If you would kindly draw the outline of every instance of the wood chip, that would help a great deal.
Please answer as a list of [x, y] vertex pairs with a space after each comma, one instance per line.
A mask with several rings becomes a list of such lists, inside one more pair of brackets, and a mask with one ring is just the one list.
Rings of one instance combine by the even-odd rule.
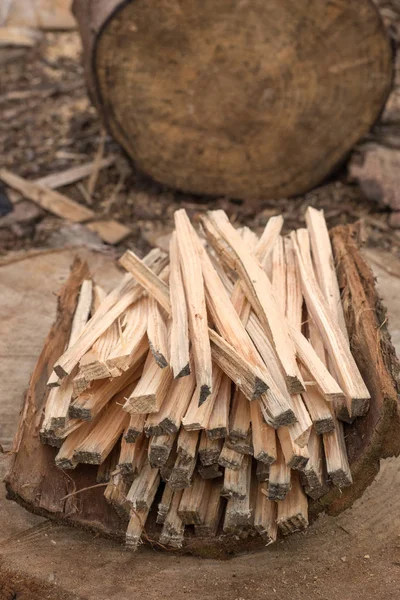
[[112, 219], [110, 220], [95, 220], [90, 222], [86, 225], [89, 230], [99, 235], [102, 240], [108, 244], [113, 245], [117, 245], [132, 233], [132, 229], [116, 220]]

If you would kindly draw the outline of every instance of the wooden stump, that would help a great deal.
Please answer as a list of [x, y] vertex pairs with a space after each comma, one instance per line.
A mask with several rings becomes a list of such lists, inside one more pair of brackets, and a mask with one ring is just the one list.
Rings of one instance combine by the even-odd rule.
[[221, 0], [217, 3], [212, 0], [134, 0], [75, 0], [74, 8], [82, 34], [86, 67], [91, 92], [103, 119], [114, 137], [134, 160], [139, 168], [158, 181], [174, 188], [198, 194], [223, 195], [245, 199], [263, 199], [301, 194], [322, 181], [344, 158], [357, 141], [368, 132], [384, 105], [392, 80], [392, 58], [389, 42], [378, 12], [370, 0], [283, 0]]
[[[319, 500], [310, 503], [310, 515], [314, 518], [321, 511], [337, 514], [349, 507], [364, 491], [378, 473], [381, 458], [400, 454], [400, 424], [398, 392], [398, 380], [399, 366], [388, 334], [385, 311], [376, 293], [373, 275], [360, 254], [357, 245], [357, 229], [349, 226], [333, 229], [332, 236], [347, 325], [354, 357], [371, 394], [370, 410], [365, 417], [356, 419], [353, 425], [345, 426], [347, 447], [354, 483], [351, 487], [342, 489], [334, 488]], [[71, 275], [60, 294], [57, 320], [50, 332], [31, 379], [14, 444], [14, 457], [6, 481], [8, 496], [33, 512], [61, 522], [90, 529], [105, 535], [123, 539], [125, 535], [126, 523], [104, 499], [104, 488], [96, 486], [96, 466], [80, 465], [73, 471], [65, 472], [55, 467], [54, 460], [57, 449], [41, 444], [39, 434], [47, 392], [46, 383], [55, 361], [68, 338], [80, 284], [87, 275], [86, 265], [76, 262], [72, 270]], [[265, 543], [262, 538], [242, 540], [232, 535], [220, 535], [213, 538], [185, 537], [184, 551], [205, 555], [221, 556]], [[146, 525], [146, 532], [151, 540], [157, 540], [160, 530], [155, 524], [155, 514]], [[91, 488], [77, 495], [65, 496], [83, 488]]]

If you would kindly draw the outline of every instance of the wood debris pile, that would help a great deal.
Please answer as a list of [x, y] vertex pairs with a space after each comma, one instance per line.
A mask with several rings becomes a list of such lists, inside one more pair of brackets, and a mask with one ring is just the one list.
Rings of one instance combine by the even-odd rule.
[[155, 248], [142, 260], [128, 250], [119, 261], [128, 272], [108, 295], [88, 279], [82, 285], [67, 348], [54, 366], [41, 431], [42, 442], [59, 448], [55, 461], [61, 469], [75, 469], [81, 462], [98, 466], [98, 483], [105, 482], [105, 496], [127, 523], [126, 544], [137, 548], [150, 514], [159, 526], [159, 543], [180, 548], [186, 534], [212, 536], [222, 533], [240, 536], [262, 535], [268, 544], [276, 540], [279, 529], [284, 535], [308, 527], [308, 497], [319, 498], [332, 486], [344, 487], [352, 484], [342, 425], [366, 414], [370, 396], [351, 353], [327, 228], [322, 212], [309, 208], [306, 215], [307, 227], [282, 237], [283, 217], [272, 217], [260, 238], [247, 228], [235, 230], [223, 211], [211, 211], [201, 217], [201, 232], [197, 233], [183, 209], [176, 212], [169, 256]]

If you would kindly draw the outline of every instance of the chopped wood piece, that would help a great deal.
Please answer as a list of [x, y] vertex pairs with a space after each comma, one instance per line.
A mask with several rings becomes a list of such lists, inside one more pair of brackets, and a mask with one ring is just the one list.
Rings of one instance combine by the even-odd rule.
[[183, 463], [187, 462], [188, 463], [193, 461], [193, 459], [196, 459], [199, 441], [200, 436], [198, 431], [188, 431], [184, 429], [181, 429], [178, 437], [177, 444], [177, 449], [178, 453], [182, 459]]
[[235, 497], [241, 499], [245, 499], [247, 493], [249, 493], [248, 486], [248, 480], [249, 476], [248, 472], [252, 465], [251, 458], [247, 456], [245, 456], [239, 469], [234, 470], [229, 468], [225, 468], [223, 487], [220, 494], [228, 498]]
[[[126, 275], [121, 282], [106, 298], [94, 315], [88, 322], [83, 332], [74, 345], [65, 352], [55, 364], [54, 369], [58, 375], [62, 378], [71, 373], [82, 357], [92, 346], [94, 343], [108, 328], [128, 307], [139, 299], [143, 293], [143, 289], [130, 275]], [[151, 269], [158, 273], [166, 266], [166, 255], [158, 249], [153, 249], [145, 258], [143, 262]]]
[[180, 504], [183, 491], [176, 491], [173, 496], [168, 513], [165, 519], [162, 531], [159, 539], [160, 543], [177, 548], [181, 548], [183, 543], [184, 533], [184, 526], [181, 519], [178, 514], [178, 508]]
[[137, 549], [141, 541], [141, 537], [143, 533], [146, 521], [149, 513], [149, 509], [143, 509], [141, 510], [131, 510], [131, 515], [129, 523], [126, 532], [126, 543], [127, 547], [133, 550]]
[[148, 317], [147, 332], [149, 343], [149, 347], [158, 366], [163, 369], [169, 365], [168, 334], [166, 320], [159, 305], [155, 299], [152, 296], [148, 301]]
[[298, 377], [293, 344], [290, 337], [286, 320], [277, 301], [270, 281], [260, 265], [243, 243], [239, 235], [231, 225], [224, 211], [213, 211], [202, 217], [202, 222], [207, 234], [208, 238], [215, 249], [230, 268], [236, 269], [245, 288], [246, 295], [274, 343], [278, 356], [284, 371], [289, 389], [293, 393], [299, 393], [305, 389]]
[[292, 483], [291, 488], [285, 499], [281, 502], [278, 503], [278, 510], [277, 523], [279, 528], [284, 535], [298, 531], [302, 531], [308, 527], [308, 501], [300, 483], [299, 474], [294, 471], [292, 474]]
[[280, 443], [277, 443], [277, 460], [270, 466], [268, 486], [268, 499], [273, 501], [278, 500], [283, 500], [289, 492], [291, 483], [291, 472], [290, 467], [287, 466], [284, 455], [282, 451]]
[[146, 435], [160, 435], [163, 433], [173, 434], [179, 431], [182, 421], [182, 417], [186, 412], [194, 392], [195, 386], [195, 375], [192, 373], [187, 376], [173, 381], [172, 382], [167, 395], [158, 413], [150, 414], [147, 418], [145, 426]]
[[247, 469], [247, 487], [244, 499], [240, 499], [237, 497], [231, 497], [228, 501], [226, 508], [223, 529], [224, 533], [235, 534], [240, 534], [244, 530], [249, 529], [252, 523], [251, 498], [251, 469]]
[[124, 437], [121, 440], [121, 447], [119, 456], [118, 461], [118, 468], [122, 476], [125, 481], [133, 480], [134, 471], [133, 464], [135, 453], [136, 448], [136, 444], [127, 443]]
[[142, 358], [138, 365], [127, 371], [117, 378], [111, 379], [104, 381], [100, 380], [96, 382], [87, 390], [77, 398], [74, 401], [70, 406], [69, 413], [69, 417], [87, 420], [91, 420], [104, 408], [113, 397], [117, 394], [116, 402], [124, 403], [127, 395], [134, 385], [140, 375], [142, 368]]
[[223, 443], [222, 439], [212, 439], [207, 436], [205, 430], [201, 434], [199, 448], [199, 460], [203, 466], [209, 466], [218, 463], [218, 459], [222, 449]]
[[174, 492], [170, 487], [166, 486], [165, 485], [161, 499], [158, 505], [158, 509], [156, 521], [157, 524], [164, 524], [167, 515], [173, 498]]
[[176, 438], [176, 434], [170, 435], [163, 435], [155, 436], [150, 439], [148, 451], [148, 459], [150, 464], [152, 468], [159, 468], [166, 464]]
[[124, 434], [124, 438], [126, 442], [131, 444], [135, 443], [137, 439], [141, 434], [144, 430], [145, 421], [147, 416], [143, 414], [131, 414], [129, 424]]
[[184, 458], [181, 453], [179, 453], [175, 463], [173, 467], [170, 475], [167, 479], [167, 485], [174, 490], [178, 490], [190, 487], [192, 480], [193, 473], [196, 465], [196, 457], [188, 460], [185, 456]]
[[206, 433], [209, 438], [218, 439], [227, 437], [229, 428], [229, 416], [231, 400], [231, 389], [232, 383], [229, 377], [224, 374], [222, 377], [218, 393], [215, 399], [206, 430]]
[[214, 479], [219, 478], [223, 476], [223, 473], [218, 464], [214, 464], [206, 466], [203, 465], [199, 465], [198, 470], [198, 474], [205, 479]]
[[338, 400], [344, 398], [344, 393], [336, 381], [329, 372], [325, 365], [320, 359], [312, 346], [301, 332], [291, 328], [290, 330], [292, 338], [295, 344], [297, 356], [307, 370], [315, 380], [323, 396], [329, 401]]
[[225, 440], [225, 444], [227, 447], [245, 455], [249, 455], [253, 456], [254, 450], [252, 440], [252, 434], [250, 430], [248, 434], [246, 439], [240, 438], [233, 440], [229, 437]]
[[346, 395], [350, 416], [363, 415], [368, 408], [370, 396], [349, 348], [347, 341], [338, 325], [332, 316], [331, 312], [319, 287], [309, 263], [307, 252], [307, 244], [301, 243], [301, 247], [298, 242], [299, 236], [292, 233], [292, 238], [300, 271], [303, 294], [305, 298], [308, 310], [317, 326], [335, 366], [342, 388]]
[[116, 469], [119, 459], [121, 451], [117, 443], [113, 449], [101, 465], [98, 466], [96, 478], [96, 483], [108, 483], [111, 479], [112, 474]]
[[305, 218], [310, 239], [316, 274], [319, 286], [331, 311], [331, 312], [348, 342], [348, 336], [341, 299], [340, 291], [335, 266], [329, 234], [323, 210], [320, 211], [310, 206], [306, 209]]
[[101, 464], [111, 451], [129, 421], [129, 418], [119, 405], [115, 402], [111, 402], [87, 437], [75, 447], [74, 460], [80, 463], [97, 464]]
[[323, 435], [323, 439], [326, 461], [328, 475], [334, 485], [340, 488], [350, 486], [353, 482], [351, 472], [348, 460], [344, 435], [343, 426], [341, 422], [334, 418], [335, 427], [333, 431]]
[[275, 542], [277, 538], [277, 531], [278, 529], [276, 521], [277, 517], [277, 503], [271, 501], [266, 497], [268, 484], [260, 482], [257, 487], [256, 505], [254, 517], [254, 527], [258, 532], [266, 541], [268, 545]]
[[212, 392], [206, 403], [199, 403], [199, 389], [197, 386], [193, 395], [185, 415], [182, 419], [182, 423], [184, 428], [189, 431], [193, 431], [207, 428], [217, 395], [218, 397], [219, 390], [223, 375], [222, 371], [215, 364], [213, 367]]
[[148, 298], [141, 298], [127, 309], [120, 318], [122, 322], [122, 330], [119, 331], [119, 340], [117, 345], [113, 347], [107, 357], [106, 364], [110, 372], [117, 370], [121, 372], [127, 370], [131, 365], [137, 353], [140, 353], [143, 349], [147, 349], [148, 345], [146, 333], [147, 329], [148, 315]]
[[236, 389], [234, 393], [231, 408], [229, 430], [229, 437], [233, 440], [246, 439], [249, 433], [251, 421], [250, 420], [250, 404], [240, 390]]
[[226, 468], [229, 468], [235, 470], [239, 469], [242, 463], [244, 458], [244, 454], [240, 453], [235, 450], [230, 448], [225, 444], [222, 450], [218, 460], [218, 464]]
[[302, 396], [316, 431], [319, 435], [334, 430], [334, 423], [331, 410], [325, 399], [319, 391], [313, 386], [307, 386], [307, 390]]
[[104, 495], [108, 503], [111, 504], [121, 519], [125, 522], [129, 521], [130, 515], [130, 511], [128, 503], [126, 501], [127, 484], [122, 477], [121, 473], [117, 472], [112, 474], [111, 478], [105, 490]]
[[172, 381], [172, 371], [168, 368], [164, 369], [160, 369], [155, 360], [151, 352], [149, 352], [144, 366], [142, 375], [138, 383], [124, 405], [124, 409], [130, 413], [149, 413], [158, 412], [166, 396]]
[[203, 522], [195, 526], [195, 531], [197, 536], [206, 537], [213, 537], [217, 534], [218, 528], [222, 515], [225, 504], [225, 501], [220, 497], [221, 489], [221, 481], [211, 481], [209, 497], [205, 515]]
[[301, 282], [297, 267], [296, 256], [292, 240], [286, 236], [284, 240], [286, 267], [287, 278], [286, 281], [286, 315], [289, 325], [297, 331], [301, 331], [302, 325], [302, 317], [303, 297], [301, 287]]
[[59, 468], [64, 470], [73, 469], [77, 466], [78, 462], [74, 454], [76, 448], [84, 441], [85, 441], [98, 422], [100, 415], [95, 419], [88, 423], [82, 423], [81, 426], [67, 436], [65, 440], [62, 444], [58, 453], [55, 458], [55, 463]]
[[175, 212], [176, 239], [179, 250], [181, 269], [185, 293], [190, 333], [195, 366], [196, 379], [199, 390], [199, 403], [202, 404], [212, 392], [212, 374], [211, 351], [208, 333], [208, 323], [203, 278], [201, 264], [195, 237], [195, 233], [184, 209]]
[[150, 509], [160, 482], [160, 478], [158, 469], [154, 469], [148, 464], [146, 464], [141, 471], [138, 476], [133, 482], [127, 494], [126, 499], [127, 501], [134, 510], [146, 510]]
[[161, 467], [160, 471], [160, 475], [163, 482], [167, 482], [169, 479], [178, 457], [177, 452], [177, 447], [175, 443], [170, 453], [169, 457], [165, 465]]
[[[95, 342], [91, 350], [82, 357], [79, 363], [79, 373], [87, 382], [119, 375], [120, 371], [115, 369], [111, 369], [107, 362], [108, 357], [119, 344], [120, 338], [120, 326], [115, 321]], [[76, 387], [78, 388], [78, 382]]]
[[285, 248], [284, 241], [282, 236], [278, 236], [273, 247], [272, 258], [272, 284], [275, 296], [279, 302], [281, 310], [285, 316], [287, 313], [287, 278], [286, 267]]
[[118, 244], [132, 233], [132, 229], [118, 221], [113, 219], [108, 220], [95, 220], [87, 224], [87, 228], [91, 231], [98, 234], [101, 239], [108, 244], [114, 245]]
[[18, 191], [25, 197], [39, 205], [42, 208], [68, 221], [77, 222], [84, 222], [95, 218], [96, 215], [94, 211], [80, 204], [60, 193], [33, 182], [29, 181], [18, 176], [5, 169], [0, 169], [0, 179], [9, 186]]
[[269, 478], [269, 474], [270, 466], [264, 462], [257, 461], [256, 470], [256, 477], [259, 482], [268, 482]]
[[278, 430], [277, 434], [279, 439], [282, 451], [284, 455], [287, 466], [293, 469], [303, 470], [309, 459], [307, 447], [301, 448], [293, 442], [287, 427], [283, 427]]
[[184, 525], [188, 525], [192, 524], [197, 525], [204, 523], [207, 511], [208, 504], [212, 486], [211, 482], [196, 475], [193, 480], [192, 487], [184, 489], [178, 509], [178, 513]]
[[303, 480], [306, 493], [313, 499], [318, 499], [328, 491], [329, 487], [326, 481], [326, 470], [324, 467], [324, 457], [323, 450], [322, 439], [316, 432], [313, 428], [308, 443], [309, 460], [301, 474]]
[[291, 398], [292, 407], [297, 419], [297, 422], [287, 427], [293, 442], [302, 448], [307, 445], [312, 427], [313, 424], [309, 414], [301, 395], [293, 395]]
[[[87, 177], [89, 177], [93, 170], [94, 166], [94, 161], [87, 163], [45, 176], [39, 179], [36, 179], [34, 183], [40, 186], [52, 189], [55, 189], [69, 185]], [[115, 156], [109, 156], [111, 157], [103, 158], [98, 164], [98, 168], [101, 169], [106, 168], [115, 163]]]
[[279, 216], [271, 217], [268, 221], [260, 238], [258, 241], [255, 251], [256, 258], [258, 259], [262, 267], [265, 269], [266, 263], [272, 252], [276, 241], [280, 234], [283, 226], [284, 220], [280, 214]]
[[271, 465], [275, 461], [277, 456], [276, 443], [276, 437], [275, 430], [263, 421], [260, 407], [257, 402], [250, 403], [250, 409], [251, 423], [254, 457], [257, 461], [261, 461], [267, 465]]
[[183, 377], [189, 375], [190, 371], [189, 344], [188, 313], [187, 312], [186, 301], [181, 268], [178, 244], [175, 231], [173, 232], [170, 243], [170, 277], [169, 281], [171, 309], [172, 320], [171, 327], [170, 348], [171, 366], [175, 378]]

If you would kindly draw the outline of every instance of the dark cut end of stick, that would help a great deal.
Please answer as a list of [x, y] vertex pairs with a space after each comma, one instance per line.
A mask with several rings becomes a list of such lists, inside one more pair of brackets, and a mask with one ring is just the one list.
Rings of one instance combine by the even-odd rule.
[[84, 408], [71, 404], [69, 408], [68, 416], [72, 419], [78, 419], [86, 421], [90, 421], [92, 419], [92, 415], [90, 409]]
[[81, 451], [83, 452], [78, 452], [74, 453], [74, 457], [73, 458], [79, 463], [89, 464], [96, 465], [100, 465], [102, 461], [102, 457], [103, 458], [101, 454], [97, 452], [93, 452]]
[[277, 428], [279, 427], [292, 425], [293, 424], [297, 422], [296, 416], [292, 409], [289, 409], [283, 413], [278, 417], [275, 418], [275, 423]]
[[218, 464], [213, 464], [211, 465], [201, 465], [198, 467], [198, 471], [201, 477], [205, 479], [215, 479], [223, 476], [223, 472], [220, 469]]
[[285, 378], [288, 388], [289, 393], [293, 395], [295, 394], [299, 394], [306, 391], [305, 387], [301, 381], [295, 376], [290, 376]]
[[257, 377], [255, 379], [255, 386], [254, 391], [252, 396], [252, 400], [256, 400], [257, 399], [263, 394], [267, 392], [269, 388], [265, 382]]
[[211, 387], [205, 384], [203, 385], [202, 385], [200, 390], [199, 401], [198, 406], [200, 407], [207, 399], [210, 395], [212, 390], [211, 391]]
[[278, 483], [280, 484], [271, 484], [269, 481], [268, 490], [268, 494], [267, 496], [269, 500], [280, 501], [285, 499], [290, 490], [290, 483], [288, 484]]
[[53, 369], [59, 378], [61, 379], [65, 378], [68, 374], [61, 365], [57, 364], [55, 364], [53, 368]]
[[177, 379], [190, 375], [191, 371], [190, 369], [190, 365], [189, 363], [176, 375], [175, 379]]
[[226, 437], [227, 437], [228, 432], [226, 427], [218, 427], [220, 428], [215, 428], [211, 430], [206, 430], [206, 435], [211, 439], [222, 439]]
[[127, 443], [135, 443], [141, 433], [137, 431], [132, 429], [128, 429], [126, 433], [124, 434], [124, 438]]
[[[349, 413], [348, 409], [346, 405], [341, 403], [340, 406], [338, 403], [335, 407], [336, 413], [337, 418], [342, 421], [347, 422], [345, 423], [351, 424], [353, 423], [356, 417], [355, 416], [351, 417]], [[332, 422], [332, 429], [330, 430], [333, 430], [334, 426]]]
[[66, 417], [53, 417], [51, 420], [51, 429], [53, 430], [57, 430], [62, 429], [65, 427], [66, 423]]
[[318, 435], [323, 435], [321, 434], [332, 432], [335, 428], [334, 422], [333, 419], [325, 418], [327, 419], [322, 419], [318, 421], [315, 421], [314, 424], [315, 430]]
[[168, 362], [162, 353], [156, 351], [153, 345], [149, 339], [149, 347], [155, 361], [160, 368], [163, 369], [169, 366]]
[[329, 473], [329, 476], [334, 485], [340, 488], [352, 486], [353, 482], [350, 474], [343, 469], [339, 469], [337, 470]]
[[56, 457], [55, 462], [56, 466], [60, 469], [65, 470], [71, 470], [75, 469], [78, 464], [79, 463], [75, 460], [71, 458], [69, 458], [57, 459]]
[[257, 461], [256, 473], [256, 477], [259, 482], [267, 482], [269, 478], [270, 465], [265, 462]]
[[176, 424], [167, 417], [162, 421], [161, 420], [160, 426], [162, 430], [162, 433], [172, 434], [177, 433], [179, 429]]

